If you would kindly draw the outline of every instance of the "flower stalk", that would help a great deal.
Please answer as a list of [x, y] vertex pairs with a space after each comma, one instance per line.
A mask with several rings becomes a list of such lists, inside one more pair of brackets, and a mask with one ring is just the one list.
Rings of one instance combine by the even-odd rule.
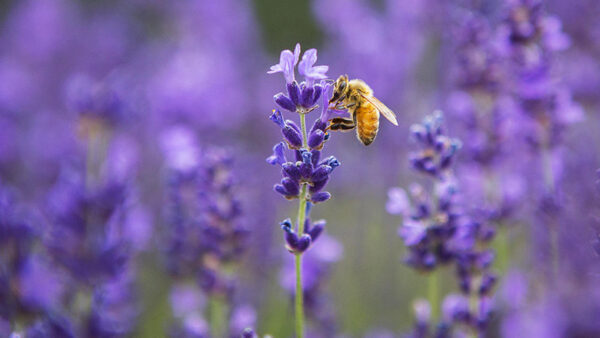
[[437, 270], [433, 270], [428, 273], [428, 300], [431, 307], [431, 317], [432, 322], [436, 322], [439, 318], [440, 312], [440, 303], [441, 305], [440, 292], [439, 273]]
[[[295, 310], [295, 320], [297, 336], [299, 338], [304, 338], [304, 312], [303, 297], [302, 274], [302, 252], [301, 252], [295, 254], [296, 285]], [[307, 202], [306, 197], [307, 187], [307, 183], [303, 183], [299, 199], [298, 217], [297, 218], [298, 226], [297, 233], [301, 234], [305, 231], [304, 226], [306, 218], [306, 212]], [[307, 148], [306, 114], [300, 112], [300, 117], [302, 137], [302, 144], [303, 148]]]
[[214, 337], [225, 337], [226, 324], [228, 315], [227, 314], [228, 311], [226, 302], [217, 295], [212, 296], [210, 302], [210, 323], [211, 331]]

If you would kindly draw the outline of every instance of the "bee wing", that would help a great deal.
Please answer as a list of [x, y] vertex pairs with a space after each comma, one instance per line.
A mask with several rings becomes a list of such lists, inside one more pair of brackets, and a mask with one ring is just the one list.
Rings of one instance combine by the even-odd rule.
[[362, 93], [359, 94], [366, 100], [375, 106], [378, 111], [387, 119], [393, 124], [398, 127], [398, 123], [394, 112], [390, 109], [384, 104], [383, 103], [373, 96], [368, 96]]

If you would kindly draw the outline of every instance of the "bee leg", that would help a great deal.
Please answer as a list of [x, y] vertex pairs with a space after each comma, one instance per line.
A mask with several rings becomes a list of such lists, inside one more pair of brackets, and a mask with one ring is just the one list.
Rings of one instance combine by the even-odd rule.
[[356, 126], [353, 120], [348, 118], [334, 118], [330, 120], [330, 124], [328, 128], [325, 130], [340, 131], [346, 131], [354, 129]]
[[353, 107], [357, 104], [353, 103], [352, 104], [344, 105], [340, 105], [335, 107], [335, 109], [340, 110], [348, 110], [348, 109]]

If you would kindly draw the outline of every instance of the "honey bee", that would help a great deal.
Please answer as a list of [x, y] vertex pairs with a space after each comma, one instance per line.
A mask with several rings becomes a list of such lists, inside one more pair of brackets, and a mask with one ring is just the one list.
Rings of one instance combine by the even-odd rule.
[[335, 131], [348, 131], [356, 128], [357, 138], [366, 146], [370, 145], [374, 140], [378, 132], [380, 114], [387, 118], [393, 125], [398, 125], [394, 112], [373, 96], [373, 90], [363, 81], [358, 79], [348, 80], [348, 75], [342, 75], [335, 81], [332, 98], [329, 101], [329, 105], [333, 104], [332, 108], [340, 110], [346, 110], [351, 114], [352, 118], [335, 118], [331, 119], [329, 129]]

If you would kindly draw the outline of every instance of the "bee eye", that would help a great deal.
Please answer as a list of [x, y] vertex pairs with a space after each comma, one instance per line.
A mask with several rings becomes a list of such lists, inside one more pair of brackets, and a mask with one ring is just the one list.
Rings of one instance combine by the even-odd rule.
[[346, 82], [342, 82], [342, 84], [340, 86], [340, 90], [344, 90], [346, 86]]

